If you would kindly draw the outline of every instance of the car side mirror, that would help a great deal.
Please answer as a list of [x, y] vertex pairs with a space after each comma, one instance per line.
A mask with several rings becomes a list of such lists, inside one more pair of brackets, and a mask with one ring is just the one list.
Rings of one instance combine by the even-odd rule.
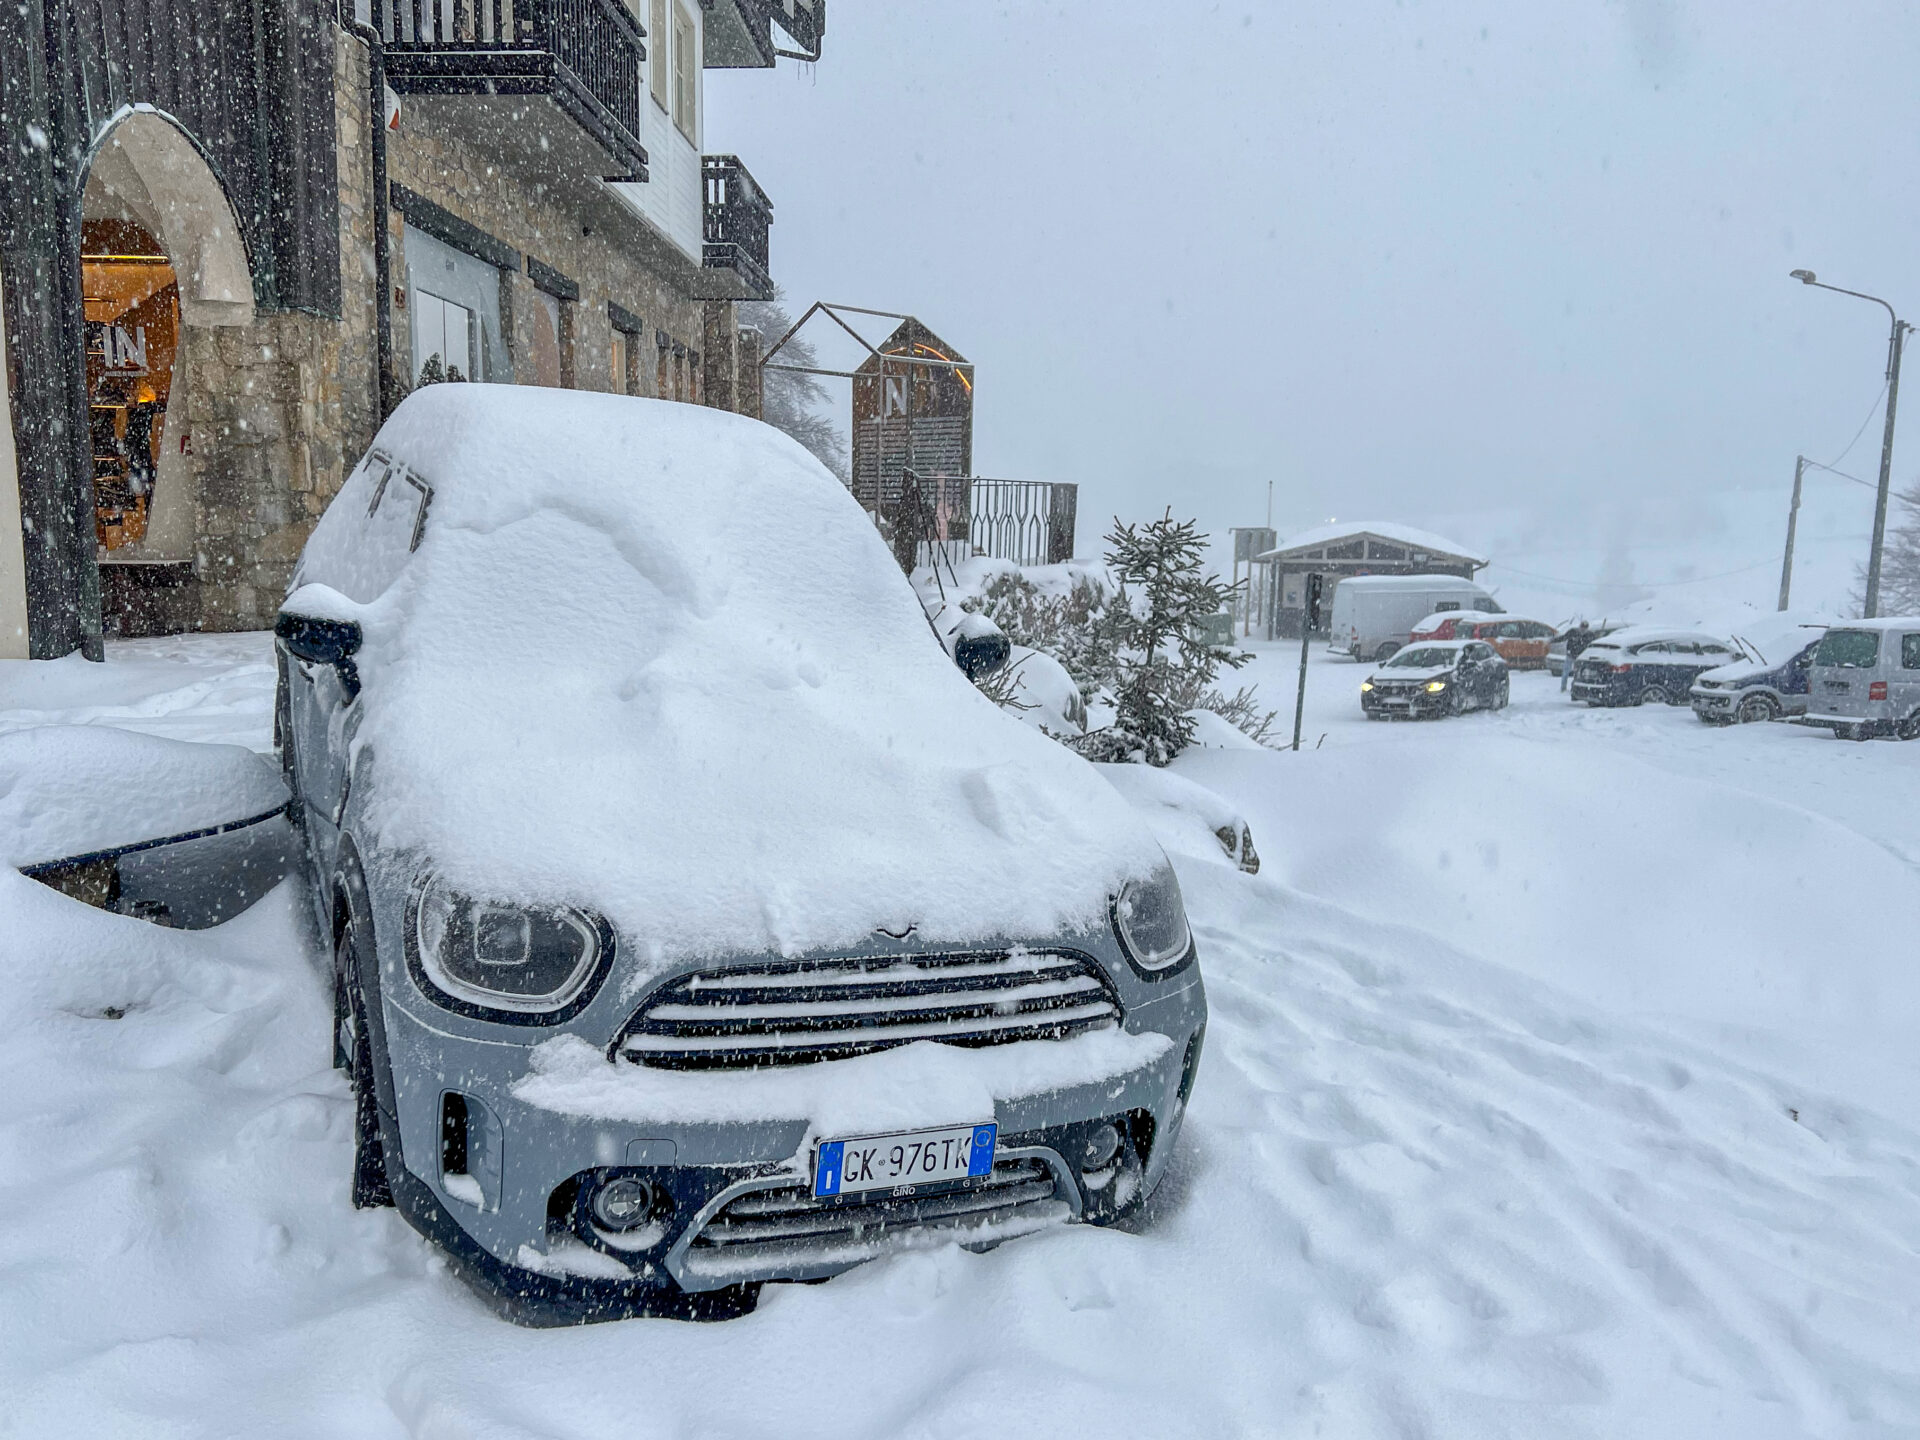
[[313, 617], [282, 611], [276, 620], [275, 633], [293, 655], [310, 663], [336, 665], [349, 661], [361, 646], [363, 638], [361, 627], [357, 622]]
[[971, 681], [993, 674], [1004, 667], [1010, 657], [1011, 643], [1006, 634], [998, 632], [958, 638], [952, 648], [955, 662]]

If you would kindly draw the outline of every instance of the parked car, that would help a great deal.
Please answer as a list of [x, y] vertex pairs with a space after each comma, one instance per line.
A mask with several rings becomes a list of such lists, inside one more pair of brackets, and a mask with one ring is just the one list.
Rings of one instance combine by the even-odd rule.
[[1456, 640], [1411, 644], [1394, 654], [1360, 684], [1362, 710], [1370, 719], [1425, 718], [1460, 714], [1473, 709], [1502, 709], [1509, 700], [1508, 666], [1485, 641]]
[[1606, 706], [1680, 703], [1689, 693], [1698, 675], [1742, 658], [1731, 642], [1707, 634], [1629, 626], [1588, 645], [1576, 661], [1570, 689], [1575, 702]]
[[1504, 615], [1487, 615], [1480, 612], [1462, 612], [1459, 616], [1439, 615], [1428, 617], [1414, 633], [1410, 643], [1432, 639], [1479, 639], [1491, 644], [1512, 669], [1539, 669], [1545, 666], [1550, 641], [1555, 637], [1552, 627], [1541, 622]]
[[1460, 628], [1479, 622], [1497, 619], [1497, 613], [1471, 609], [1434, 612], [1415, 623], [1410, 634], [1409, 642], [1432, 640], [1450, 640], [1458, 638], [1472, 638]]
[[1920, 738], [1920, 617], [1896, 617], [1849, 623], [1829, 629], [1815, 651], [1809, 675], [1810, 694], [1805, 723], [1828, 728], [1839, 738], [1863, 740], [1879, 736], [1894, 736], [1903, 740]]
[[1751, 723], [1805, 714], [1808, 705], [1810, 667], [1821, 638], [1819, 627], [1810, 627], [1798, 649], [1789, 651], [1785, 661], [1775, 664], [1763, 657], [1744, 659], [1701, 673], [1689, 691], [1693, 709], [1703, 722], [1718, 724]]
[[1373, 575], [1342, 578], [1335, 588], [1330, 612], [1329, 649], [1362, 660], [1383, 661], [1411, 638], [1413, 627], [1422, 617], [1453, 608], [1498, 615], [1502, 609], [1486, 590], [1473, 581], [1446, 575]]
[[649, 1313], [720, 1317], [752, 1308], [763, 1281], [821, 1279], [890, 1251], [957, 1243], [978, 1249], [1067, 1220], [1109, 1224], [1137, 1210], [1165, 1174], [1199, 1065], [1207, 1004], [1177, 881], [1145, 823], [1095, 769], [980, 695], [942, 646], [873, 524], [835, 478], [778, 430], [709, 408], [574, 391], [463, 384], [421, 387], [388, 420], [309, 538], [277, 623], [276, 737], [300, 825], [315, 916], [333, 947], [335, 1057], [353, 1085], [353, 1201], [394, 1205], [513, 1319], [545, 1325]]

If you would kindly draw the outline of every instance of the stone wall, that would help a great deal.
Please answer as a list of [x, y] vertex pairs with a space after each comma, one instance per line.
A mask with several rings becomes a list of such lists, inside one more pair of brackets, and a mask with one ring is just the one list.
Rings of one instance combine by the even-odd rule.
[[[389, 138], [389, 178], [579, 286], [579, 300], [563, 303], [563, 333], [572, 336], [572, 386], [601, 391], [617, 389], [612, 371], [609, 300], [642, 319], [647, 326], [631, 368], [642, 395], [659, 395], [656, 336], [662, 332], [687, 355], [701, 353], [708, 326], [706, 306], [689, 293], [700, 269], [596, 181], [549, 157], [515, 151], [515, 125], [502, 122], [498, 103], [473, 98], [411, 95], [404, 100], [399, 130]], [[523, 266], [518, 273], [503, 272], [502, 328], [518, 382], [535, 384], [532, 355], [537, 289]], [[404, 220], [393, 215], [394, 285], [405, 285]], [[406, 313], [395, 310], [396, 350], [405, 365]], [[682, 359], [682, 399], [698, 385], [693, 365]], [[733, 306], [722, 301], [731, 334]]]

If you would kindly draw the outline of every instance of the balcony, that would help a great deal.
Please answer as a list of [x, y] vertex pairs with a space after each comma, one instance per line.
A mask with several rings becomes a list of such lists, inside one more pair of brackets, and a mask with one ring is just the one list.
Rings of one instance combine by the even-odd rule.
[[[593, 148], [562, 144], [561, 152], [615, 180], [646, 181], [648, 156], [640, 140], [644, 35], [621, 0], [372, 0], [373, 22], [383, 39], [388, 82], [397, 93], [434, 96], [543, 97], [584, 133]], [[557, 138], [527, 134], [529, 144]]]
[[704, 196], [703, 272], [711, 298], [769, 300], [775, 291], [769, 272], [769, 231], [772, 221], [772, 204], [739, 159], [730, 155], [702, 156]]

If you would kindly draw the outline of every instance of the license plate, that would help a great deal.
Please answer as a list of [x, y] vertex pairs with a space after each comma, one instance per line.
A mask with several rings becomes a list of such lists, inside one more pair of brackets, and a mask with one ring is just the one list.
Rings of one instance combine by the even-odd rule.
[[909, 1193], [921, 1186], [991, 1174], [998, 1127], [992, 1123], [824, 1141], [815, 1151], [813, 1195], [825, 1197], [877, 1190], [895, 1190]]

